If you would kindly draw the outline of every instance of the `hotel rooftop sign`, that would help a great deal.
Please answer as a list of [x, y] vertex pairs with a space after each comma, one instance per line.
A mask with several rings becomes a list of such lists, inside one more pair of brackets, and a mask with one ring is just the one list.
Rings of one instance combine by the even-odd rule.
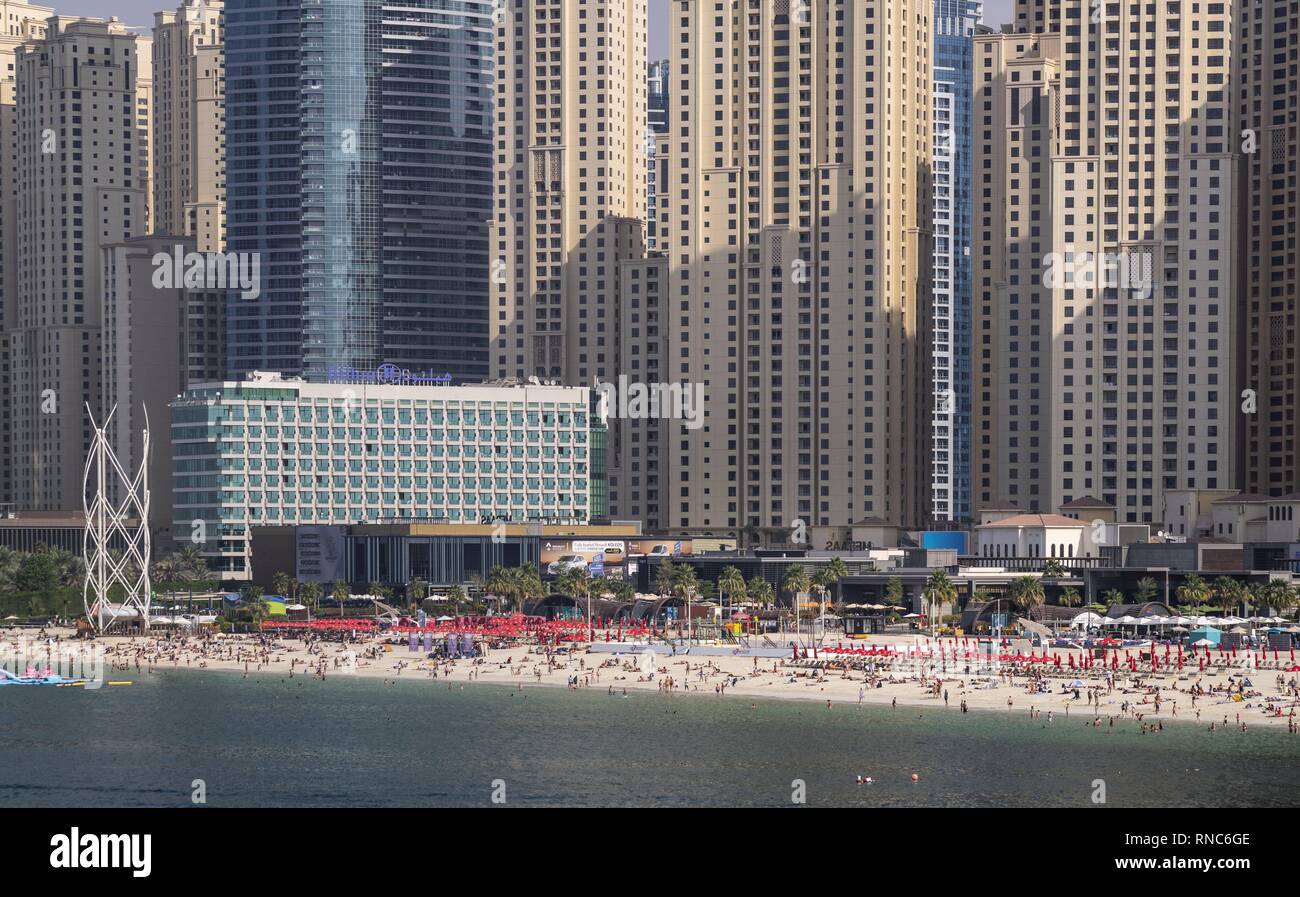
[[422, 385], [450, 385], [453, 377], [449, 372], [438, 376], [431, 371], [414, 372], [391, 364], [385, 364], [373, 370], [362, 370], [347, 366], [330, 367], [327, 371], [327, 382], [331, 384], [370, 385], [397, 385], [401, 386]]

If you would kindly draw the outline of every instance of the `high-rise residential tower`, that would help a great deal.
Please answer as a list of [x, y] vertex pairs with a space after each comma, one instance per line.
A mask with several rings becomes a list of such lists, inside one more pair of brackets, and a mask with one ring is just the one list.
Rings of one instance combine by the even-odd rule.
[[1240, 354], [1243, 363], [1242, 396], [1243, 441], [1241, 456], [1244, 472], [1241, 485], [1248, 492], [1275, 496], [1300, 492], [1300, 448], [1297, 443], [1300, 402], [1300, 329], [1297, 325], [1300, 302], [1297, 250], [1300, 227], [1300, 84], [1296, 61], [1300, 56], [1300, 4], [1263, 0], [1242, 2], [1234, 43], [1240, 59], [1239, 89], [1244, 204], [1240, 240], [1243, 312]]
[[647, 0], [503, 0], [497, 26], [496, 139], [491, 342], [493, 368], [498, 376], [554, 378], [571, 385], [592, 386], [595, 379], [612, 380], [620, 370], [617, 345], [619, 261], [643, 257], [646, 206]]
[[218, 251], [224, 249], [225, 147], [224, 118], [224, 61], [221, 32], [222, 0], [186, 0], [176, 9], [155, 13], [153, 60], [154, 111], [153, 116], [155, 164], [153, 190], [154, 231], [159, 233], [194, 237], [199, 251]]
[[22, 509], [73, 510], [82, 508], [82, 472], [90, 437], [86, 406], [100, 413], [102, 271], [100, 247], [150, 232], [150, 43], [116, 20], [56, 16], [48, 19], [45, 38], [19, 47], [15, 53], [17, 157], [13, 302], [6, 301], [11, 355], [15, 501]]
[[[1124, 520], [1159, 522], [1165, 490], [1231, 488], [1237, 476], [1237, 312], [1239, 127], [1232, 46], [1240, 4], [1175, 2], [1137, 5], [1066, 0], [1047, 5], [1054, 18], [1038, 32], [975, 36], [974, 152], [975, 372], [972, 473], [975, 508], [1012, 504], [1044, 512], [1087, 497], [1112, 505]], [[1042, 4], [1024, 3], [1016, 20], [1038, 23]]]
[[332, 367], [374, 368], [381, 364], [453, 375], [456, 380], [479, 380], [488, 374], [488, 220], [491, 210], [492, 0], [419, 0], [408, 4], [376, 0], [230, 0], [225, 8], [228, 249], [259, 255], [262, 292], [255, 302], [231, 296], [228, 308], [228, 370], [235, 377], [259, 368], [323, 379]]
[[0, 504], [7, 505], [13, 503], [13, 477], [14, 471], [12, 389], [8, 331], [12, 325], [9, 317], [15, 297], [17, 268], [16, 245], [16, 209], [18, 133], [17, 124], [15, 50], [21, 43], [43, 39], [46, 31], [46, 19], [54, 14], [53, 8], [32, 5], [12, 0], [0, 0]]
[[788, 535], [800, 525], [848, 525], [872, 516], [915, 526], [930, 516], [930, 365], [932, 0], [829, 0], [790, 4], [742, 0], [720, 4], [677, 0], [671, 6], [672, 103], [661, 246], [668, 259], [654, 310], [665, 339], [662, 374], [667, 381], [702, 391], [702, 419], [670, 421], [656, 457], [645, 457], [640, 475], [656, 477], [663, 525], [712, 531], [777, 530]]
[[971, 267], [970, 244], [971, 193], [970, 114], [973, 73], [972, 39], [982, 17], [981, 0], [934, 0], [934, 86], [933, 231], [934, 235], [933, 372], [934, 395], [932, 516], [937, 520], [961, 521], [969, 518], [970, 412]]

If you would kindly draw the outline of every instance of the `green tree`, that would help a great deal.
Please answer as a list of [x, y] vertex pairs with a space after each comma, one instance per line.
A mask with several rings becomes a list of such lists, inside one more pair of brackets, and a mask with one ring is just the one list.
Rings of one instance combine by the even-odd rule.
[[925, 593], [930, 606], [930, 612], [931, 632], [935, 631], [938, 613], [944, 604], [955, 604], [957, 599], [957, 588], [945, 570], [934, 570], [927, 579], [925, 587]]
[[54, 558], [48, 550], [38, 550], [24, 556], [20, 563], [15, 577], [14, 584], [17, 591], [38, 593], [46, 597], [51, 596], [58, 586], [58, 573]]
[[318, 608], [322, 593], [321, 583], [308, 581], [300, 586], [299, 593], [301, 602], [306, 606], [314, 613]]
[[805, 568], [799, 564], [794, 564], [788, 568], [782, 581], [782, 590], [791, 596], [791, 603], [794, 615], [795, 630], [798, 631], [800, 616], [800, 602], [802, 595], [811, 588], [811, 578]]
[[841, 557], [833, 556], [829, 562], [821, 567], [814, 578], [814, 582], [820, 592], [825, 596], [829, 590], [835, 590], [836, 596], [834, 603], [842, 604], [839, 588], [840, 581], [848, 575], [847, 566]]
[[763, 607], [770, 607], [773, 601], [774, 593], [772, 586], [765, 578], [755, 574], [749, 581], [746, 588], [747, 596], [754, 602]]
[[447, 592], [447, 601], [451, 608], [453, 615], [459, 615], [462, 605], [466, 603], [466, 595], [464, 589], [459, 585], [452, 585]]
[[1101, 603], [1108, 608], [1126, 603], [1126, 596], [1121, 590], [1115, 589], [1111, 589], [1104, 592], [1101, 598]]
[[1137, 584], [1137, 603], [1145, 603], [1155, 601], [1158, 594], [1159, 587], [1157, 581], [1152, 577], [1148, 576], [1140, 579]]
[[739, 601], [743, 601], [746, 593], [746, 582], [740, 570], [733, 565], [728, 565], [722, 572], [717, 581], [717, 587], [720, 599], [724, 601], [729, 596], [733, 606]]
[[1208, 599], [1211, 593], [1210, 588], [1199, 575], [1192, 573], [1185, 576], [1175, 592], [1179, 605], [1190, 606], [1198, 606]]
[[674, 572], [674, 579], [672, 587], [672, 593], [686, 602], [686, 622], [688, 629], [688, 640], [693, 632], [692, 605], [694, 600], [699, 593], [700, 585], [695, 567], [689, 564], [679, 564]]
[[350, 596], [350, 591], [348, 583], [343, 581], [335, 582], [332, 594], [332, 599], [338, 603], [340, 619], [344, 614], [344, 602], [348, 600]]
[[1247, 613], [1248, 590], [1242, 582], [1233, 577], [1227, 576], [1218, 576], [1212, 582], [1210, 588], [1211, 592], [1225, 609], [1232, 608], [1240, 608], [1243, 615]]
[[1031, 576], [1022, 576], [1012, 582], [1008, 596], [1013, 605], [1026, 614], [1030, 619], [1034, 619], [1034, 612], [1043, 605], [1045, 598], [1043, 587], [1039, 579]]
[[273, 587], [278, 594], [287, 598], [291, 597], [290, 594], [290, 577], [283, 571], [277, 571], [273, 577]]
[[1042, 577], [1048, 579], [1057, 579], [1064, 578], [1067, 574], [1066, 569], [1059, 559], [1051, 558], [1045, 561], [1042, 567]]
[[904, 606], [904, 585], [900, 576], [892, 576], [887, 581], [885, 593], [886, 604], [897, 606]]
[[672, 595], [677, 576], [677, 566], [671, 560], [664, 560], [659, 563], [656, 569], [656, 592], [661, 598]]
[[1082, 598], [1079, 592], [1073, 586], [1064, 588], [1058, 597], [1059, 604], [1064, 607], [1077, 607], [1082, 603]]

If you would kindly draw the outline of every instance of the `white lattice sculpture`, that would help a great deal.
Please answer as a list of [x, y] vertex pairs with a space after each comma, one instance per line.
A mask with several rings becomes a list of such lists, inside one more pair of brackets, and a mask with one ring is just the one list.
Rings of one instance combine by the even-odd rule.
[[[123, 468], [109, 442], [108, 428], [117, 407], [110, 411], [102, 426], [97, 425], [87, 405], [93, 436], [83, 478], [83, 504], [86, 520], [83, 542], [86, 571], [83, 600], [88, 618], [97, 631], [102, 632], [118, 621], [140, 618], [145, 628], [149, 627], [151, 540], [149, 525], [148, 461], [150, 445], [147, 411], [145, 417], [140, 468], [133, 476]], [[119, 584], [124, 592], [122, 602], [115, 606], [109, 600], [111, 589]], [[122, 550], [116, 558], [111, 550], [115, 538], [120, 540]], [[93, 497], [87, 493], [94, 487]]]

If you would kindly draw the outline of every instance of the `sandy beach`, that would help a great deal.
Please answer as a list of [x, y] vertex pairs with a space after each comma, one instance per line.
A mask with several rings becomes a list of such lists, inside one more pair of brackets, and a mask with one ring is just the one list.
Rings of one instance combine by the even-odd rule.
[[[249, 675], [316, 678], [326, 682], [337, 676], [361, 676], [397, 681], [423, 680], [441, 688], [487, 683], [525, 689], [541, 687], [701, 695], [731, 701], [762, 697], [820, 702], [831, 712], [860, 704], [936, 710], [1029, 714], [1042, 721], [1110, 727], [1127, 726], [1157, 735], [1163, 723], [1176, 720], [1234, 734], [1260, 726], [1281, 727], [1300, 734], [1300, 674], [1234, 665], [1200, 670], [1191, 662], [1181, 671], [1108, 670], [1070, 671], [1066, 657], [1081, 661], [1081, 652], [1053, 648], [1062, 658], [1062, 669], [1002, 664], [982, 675], [962, 661], [915, 658], [840, 658], [822, 653], [817, 661], [729, 656], [599, 654], [578, 643], [562, 654], [533, 644], [486, 650], [483, 657], [429, 660], [422, 651], [410, 652], [406, 640], [388, 635], [347, 642], [242, 636], [215, 638], [158, 638], [106, 636], [91, 643], [72, 641], [70, 631], [50, 631], [57, 653], [101, 649], [106, 681], [127, 681], [166, 669], [225, 671]], [[23, 637], [28, 655], [41, 653], [28, 633], [10, 631], [0, 634], [0, 645], [14, 651]], [[854, 646], [899, 645], [898, 636], [855, 641]], [[906, 642], [928, 650], [928, 639], [907, 637]]]

